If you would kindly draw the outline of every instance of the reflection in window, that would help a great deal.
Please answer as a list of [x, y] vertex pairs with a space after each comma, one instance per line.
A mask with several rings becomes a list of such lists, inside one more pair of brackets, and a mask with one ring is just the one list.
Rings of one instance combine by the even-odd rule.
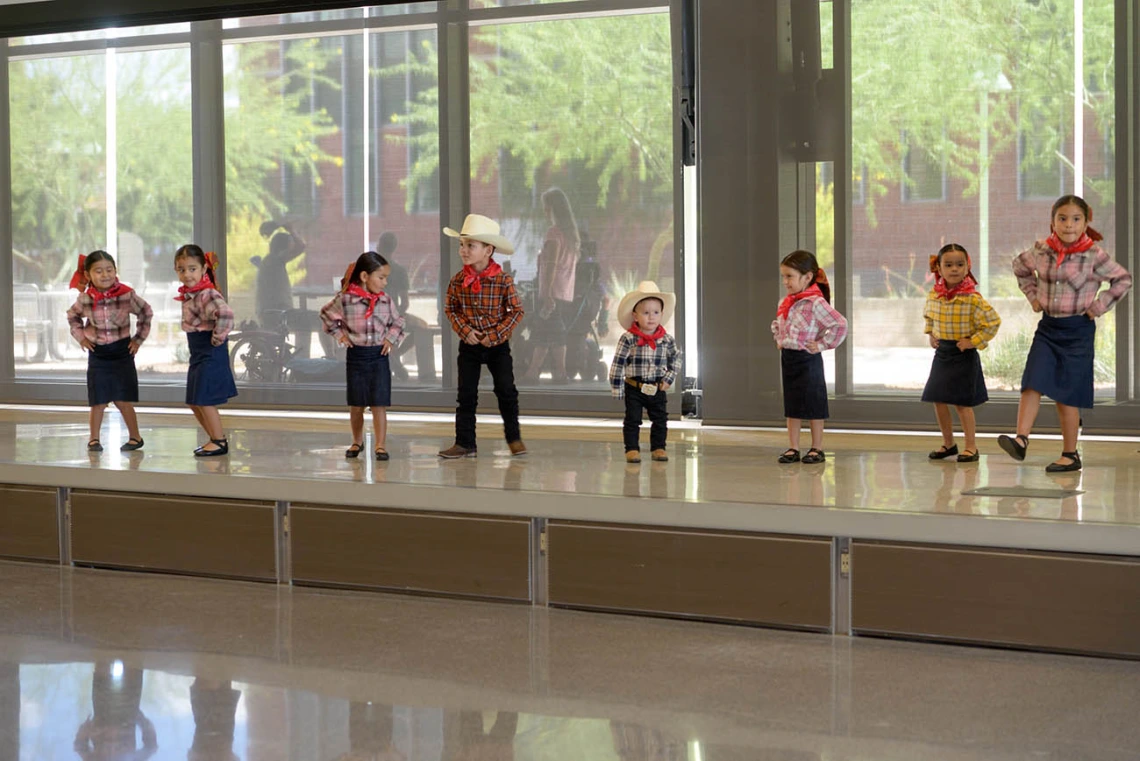
[[924, 201], [940, 201], [946, 198], [946, 183], [945, 162], [933, 156], [925, 149], [911, 144], [905, 151], [903, 165], [902, 199], [907, 202]]

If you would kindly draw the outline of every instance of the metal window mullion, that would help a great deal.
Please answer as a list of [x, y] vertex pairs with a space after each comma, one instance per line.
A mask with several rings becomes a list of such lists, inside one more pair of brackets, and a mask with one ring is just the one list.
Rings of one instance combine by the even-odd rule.
[[[1140, 0], [1115, 0], [1115, 113], [1115, 141], [1116, 161], [1115, 204], [1117, 216], [1115, 249], [1117, 257], [1135, 275], [1140, 269], [1140, 256], [1135, 249], [1140, 236], [1140, 195], [1135, 186], [1140, 180], [1140, 79], [1135, 70], [1140, 54]], [[1118, 306], [1116, 320], [1116, 399], [1119, 403], [1140, 398], [1140, 377], [1135, 364], [1140, 355], [1140, 301], [1134, 288], [1130, 298]]]
[[4, 126], [0, 140], [0, 283], [7, 292], [6, 296], [0, 299], [0, 346], [8, 346], [7, 350], [0, 351], [0, 382], [10, 382], [14, 380], [15, 350], [12, 288], [14, 273], [13, 259], [12, 191], [11, 137], [8, 43], [6, 39], [0, 37], [0, 121]]
[[191, 62], [193, 213], [194, 241], [205, 249], [215, 251], [221, 263], [217, 273], [219, 290], [227, 294], [226, 211], [224, 92], [221, 28], [221, 20], [193, 23], [191, 33]]
[[[851, 184], [853, 173], [851, 149], [852, 142], [851, 53], [851, 0], [836, 0], [831, 4], [833, 16], [833, 64], [840, 79], [840, 104], [843, 127], [835, 161], [834, 202], [834, 256], [835, 278], [838, 285], [833, 294], [836, 307], [853, 324], [852, 267]], [[846, 340], [835, 351], [835, 395], [841, 397], [853, 394], [853, 340]], [[849, 333], [857, 327], [852, 324]]]

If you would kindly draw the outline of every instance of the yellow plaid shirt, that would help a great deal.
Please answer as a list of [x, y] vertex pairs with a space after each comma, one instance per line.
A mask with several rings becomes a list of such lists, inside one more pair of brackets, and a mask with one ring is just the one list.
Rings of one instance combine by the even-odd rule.
[[997, 334], [1001, 321], [1000, 317], [979, 293], [961, 294], [949, 301], [940, 298], [932, 291], [928, 294], [924, 310], [925, 333], [933, 335], [936, 339], [956, 341], [968, 337], [977, 349], [984, 349]]

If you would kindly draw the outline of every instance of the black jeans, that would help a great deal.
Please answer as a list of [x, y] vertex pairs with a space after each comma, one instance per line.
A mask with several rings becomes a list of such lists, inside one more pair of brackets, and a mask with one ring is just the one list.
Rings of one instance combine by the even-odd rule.
[[496, 346], [489, 347], [461, 343], [458, 352], [458, 404], [456, 412], [456, 444], [469, 449], [476, 449], [476, 412], [478, 401], [478, 388], [482, 365], [487, 365], [493, 380], [495, 393], [503, 421], [505, 438], [509, 443], [520, 440], [518, 393], [515, 385], [513, 373], [513, 362], [508, 341]]
[[638, 388], [626, 384], [624, 391], [625, 405], [625, 413], [623, 425], [624, 446], [626, 451], [639, 451], [639, 432], [642, 421], [642, 408], [646, 411], [651, 422], [650, 441], [650, 450], [665, 449], [667, 434], [667, 393], [660, 389], [652, 396], [644, 393]]

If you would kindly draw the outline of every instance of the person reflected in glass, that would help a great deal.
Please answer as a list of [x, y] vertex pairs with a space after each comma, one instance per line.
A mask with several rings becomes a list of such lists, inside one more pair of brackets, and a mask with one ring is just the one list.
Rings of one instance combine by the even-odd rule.
[[334, 761], [406, 761], [406, 756], [395, 748], [393, 738], [393, 706], [381, 703], [353, 701], [350, 705], [349, 720], [349, 750], [335, 757]]
[[[951, 243], [943, 246], [930, 260], [930, 268], [935, 276], [934, 286], [927, 297], [924, 310], [925, 333], [929, 338], [930, 346], [936, 350], [929, 377], [921, 397], [922, 401], [934, 404], [936, 418], [942, 437], [942, 446], [927, 455], [931, 460], [941, 460], [957, 455], [956, 462], [976, 462], [980, 458], [975, 437], [976, 425], [974, 408], [989, 400], [979, 353], [995, 338], [1001, 323], [999, 315], [976, 289], [977, 282], [972, 273], [969, 254], [961, 245]], [[957, 411], [964, 435], [965, 450], [960, 453], [953, 437], [953, 423], [950, 410], [952, 404]]]
[[[1044, 313], [1037, 326], [1023, 372], [1015, 436], [999, 435], [998, 445], [1014, 459], [1023, 462], [1043, 395], [1055, 401], [1063, 438], [1061, 456], [1045, 467], [1047, 473], [1079, 471], [1083, 465], [1077, 447], [1082, 409], [1094, 406], [1094, 370], [1096, 321], [1129, 292], [1133, 276], [1098, 244], [1104, 237], [1092, 227], [1092, 209], [1083, 198], [1071, 194], [1060, 197], [1052, 206], [1050, 235], [1013, 259], [1013, 271], [1019, 286], [1034, 311]], [[1102, 292], [1101, 283], [1109, 284]]]
[[191, 707], [195, 723], [194, 739], [187, 755], [187, 761], [240, 761], [232, 749], [235, 731], [237, 706], [242, 692], [233, 688], [230, 680], [213, 680], [200, 677], [195, 679], [190, 688]]
[[144, 675], [143, 669], [127, 667], [121, 661], [101, 661], [95, 664], [92, 682], [92, 714], [78, 729], [72, 747], [83, 761], [144, 761], [154, 755], [158, 748], [156, 733], [153, 725], [140, 709]]
[[567, 381], [566, 358], [567, 331], [574, 316], [575, 279], [581, 244], [578, 228], [568, 197], [561, 189], [554, 187], [542, 194], [542, 203], [548, 227], [541, 252], [537, 258], [537, 284], [533, 317], [530, 328], [530, 335], [534, 348], [527, 372], [521, 380], [528, 383], [537, 383], [548, 354], [551, 360], [551, 377], [553, 383], [563, 383]]
[[495, 714], [495, 720], [489, 729], [485, 729], [484, 712], [466, 710], [446, 713], [444, 721], [444, 745], [442, 757], [443, 761], [514, 761], [514, 743], [518, 722], [518, 713], [500, 711]]
[[688, 761], [688, 742], [669, 736], [659, 730], [617, 720], [611, 720], [610, 727], [614, 750], [621, 761]]
[[400, 380], [408, 380], [409, 374], [402, 362], [402, 357], [414, 347], [415, 352], [418, 380], [427, 382], [434, 381], [436, 376], [435, 354], [433, 333], [427, 321], [409, 312], [411, 283], [407, 268], [396, 262], [392, 257], [398, 246], [398, 238], [394, 233], [387, 231], [379, 236], [376, 251], [389, 262], [390, 273], [386, 290], [395, 303], [396, 309], [404, 317], [407, 339], [389, 355], [394, 377]]
[[609, 369], [604, 362], [600, 339], [609, 333], [609, 299], [602, 277], [602, 268], [598, 259], [597, 242], [591, 239], [587, 230], [580, 226], [580, 254], [575, 273], [574, 300], [572, 307], [572, 317], [567, 326], [566, 353], [566, 368], [569, 379], [605, 380]]
[[779, 304], [776, 318], [771, 324], [771, 329], [780, 353], [782, 384], [789, 448], [777, 458], [781, 464], [800, 462], [800, 430], [804, 419], [809, 422], [812, 446], [801, 460], [807, 464], [823, 463], [826, 459], [822, 446], [825, 421], [829, 415], [826, 382], [821, 351], [837, 348], [847, 335], [847, 320], [830, 305], [831, 290], [826, 275], [812, 252], [797, 250], [785, 257], [780, 264], [781, 279], [787, 295]]
[[[79, 257], [78, 267], [69, 284], [80, 291], [75, 303], [66, 311], [72, 337], [88, 352], [87, 383], [90, 437], [86, 447], [89, 452], [101, 452], [100, 431], [106, 407], [110, 403], [114, 403], [128, 429], [129, 439], [119, 448], [126, 453], [144, 447], [134, 406], [139, 400], [139, 386], [134, 357], [149, 334], [153, 317], [153, 309], [134, 289], [118, 280], [114, 259], [105, 251], [97, 250]], [[135, 315], [136, 325], [132, 335], [130, 315]]]
[[292, 285], [287, 266], [306, 252], [306, 243], [290, 223], [271, 220], [261, 224], [260, 234], [270, 242], [266, 257], [254, 256], [249, 259], [257, 268], [255, 287], [255, 303], [258, 321], [262, 329], [272, 331], [283, 329], [294, 333], [297, 355], [302, 359], [310, 356], [312, 332], [321, 327], [316, 312], [295, 308]]

